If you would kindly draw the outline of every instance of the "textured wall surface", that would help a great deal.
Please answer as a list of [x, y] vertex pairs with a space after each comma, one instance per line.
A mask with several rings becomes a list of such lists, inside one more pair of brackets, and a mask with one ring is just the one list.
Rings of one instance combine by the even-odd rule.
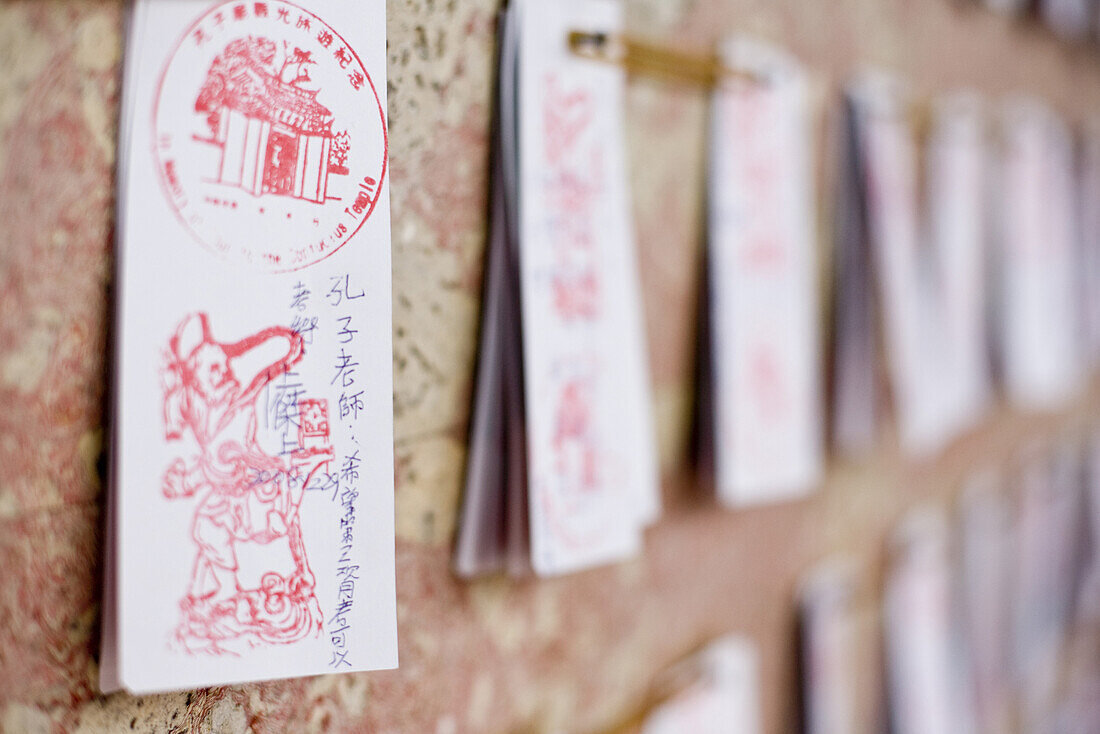
[[[395, 672], [334, 676], [143, 697], [96, 694], [101, 572], [106, 355], [112, 264], [113, 173], [123, 2], [0, 2], [0, 485], [0, 731], [407, 732], [601, 731], [636, 712], [654, 673], [709, 637], [733, 629], [747, 633], [761, 644], [766, 730], [782, 732], [795, 716], [792, 595], [800, 572], [830, 550], [849, 549], [865, 562], [863, 582], [870, 591], [877, 585], [883, 533], [903, 509], [921, 499], [948, 499], [976, 453], [1004, 460], [1025, 440], [1075, 430], [1098, 400], [1083, 401], [1072, 415], [1024, 418], [1004, 411], [935, 462], [908, 464], [887, 448], [861, 465], [833, 465], [824, 491], [809, 501], [739, 513], [719, 512], [693, 488], [685, 463], [700, 247], [705, 104], [702, 93], [635, 79], [627, 95], [633, 189], [668, 509], [637, 561], [551, 581], [457, 583], [448, 573], [448, 556], [459, 498], [476, 334], [484, 239], [495, 0], [390, 0], [388, 26], [393, 218], [398, 601], [401, 668]], [[837, 82], [869, 61], [901, 71], [921, 94], [967, 85], [993, 96], [1016, 90], [1037, 93], [1074, 121], [1100, 108], [1100, 53], [1064, 47], [1036, 28], [936, 0], [627, 0], [627, 21], [636, 31], [707, 47], [724, 31], [746, 30], [791, 46], [813, 69], [821, 108], [835, 99]], [[874, 611], [869, 594], [865, 630], [873, 651]]]

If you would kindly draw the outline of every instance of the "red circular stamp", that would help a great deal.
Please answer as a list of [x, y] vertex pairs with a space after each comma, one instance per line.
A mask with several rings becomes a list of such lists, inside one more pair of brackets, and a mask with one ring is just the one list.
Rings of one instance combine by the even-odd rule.
[[188, 28], [173, 50], [159, 80], [153, 113], [155, 163], [168, 199], [182, 222], [197, 240], [226, 259], [275, 273], [303, 269], [333, 254], [349, 240], [369, 218], [379, 198], [387, 164], [388, 143], [384, 111], [371, 78], [353, 48], [318, 16], [285, 0], [247, 2], [232, 0], [214, 6]]

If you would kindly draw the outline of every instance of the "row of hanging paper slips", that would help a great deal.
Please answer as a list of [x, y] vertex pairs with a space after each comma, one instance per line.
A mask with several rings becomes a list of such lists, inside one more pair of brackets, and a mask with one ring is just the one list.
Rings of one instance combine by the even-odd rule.
[[[1100, 627], [1100, 433], [1095, 425], [1083, 444], [1079, 436], [1023, 445], [1010, 466], [973, 468], [952, 515], [932, 506], [912, 510], [892, 533], [883, 588], [868, 579], [870, 567], [840, 556], [825, 561], [807, 575], [796, 594], [799, 638], [797, 653], [800, 728], [806, 734], [861, 734], [888, 730], [904, 734], [1006, 734], [1012, 732], [1087, 734], [1100, 728]], [[655, 676], [635, 714], [608, 728], [606, 734], [692, 732], [696, 734], [755, 734], [762, 731], [764, 672], [755, 646], [748, 638], [727, 634]], [[766, 674], [772, 679], [779, 675], [773, 662]]]
[[[855, 456], [874, 449], [892, 412], [902, 448], [912, 456], [930, 456], [982, 418], [996, 397], [995, 374], [1012, 403], [1023, 409], [1056, 410], [1081, 392], [1100, 351], [1100, 127], [1076, 140], [1054, 113], [1036, 101], [1013, 97], [992, 113], [975, 93], [948, 94], [932, 105], [923, 147], [917, 143], [912, 102], [902, 84], [886, 73], [865, 73], [848, 85], [833, 126], [840, 154], [823, 197], [817, 196], [816, 133], [824, 116], [812, 100], [812, 78], [796, 59], [770, 44], [734, 37], [723, 44], [715, 65], [676, 71], [643, 57], [636, 69], [717, 83], [712, 98], [707, 165], [708, 235], [698, 332], [697, 457], [723, 503], [734, 506], [803, 496], [821, 482], [826, 441]], [[461, 577], [505, 571], [554, 575], [634, 555], [660, 506], [641, 297], [633, 238], [623, 104], [626, 56], [577, 53], [577, 28], [603, 29], [578, 40], [610, 47], [620, 27], [615, 4], [516, 2], [502, 15], [492, 210], [465, 492], [452, 565]], [[822, 241], [833, 240], [830, 329], [822, 329]], [[830, 209], [831, 238], [818, 231], [819, 212]]]
[[[130, 11], [119, 134], [117, 319], [102, 671], [104, 687], [145, 691], [395, 666], [391, 304], [384, 4], [143, 1]], [[485, 303], [465, 498], [454, 563], [461, 576], [507, 567], [556, 574], [630, 556], [659, 512], [657, 469], [623, 139], [623, 70], [569, 53], [571, 29], [618, 30], [620, 8], [607, 0], [539, 3], [521, 0], [502, 16], [500, 100], [494, 145], [492, 240], [486, 254]], [[722, 48], [728, 66], [753, 69], [754, 82], [724, 83], [716, 93], [712, 134], [706, 378], [719, 495], [732, 503], [796, 496], [812, 488], [821, 473], [823, 421], [810, 106], [806, 73], [790, 56], [765, 45], [735, 39]], [[850, 98], [852, 200], [840, 218], [858, 234], [839, 241], [838, 354], [847, 358], [841, 381], [873, 367], [870, 297], [878, 285], [903, 437], [919, 448], [978, 413], [989, 393], [984, 305], [984, 140], [977, 106], [965, 101], [943, 107], [929, 198], [937, 254], [965, 261], [930, 279], [916, 249], [915, 151], [896, 88], [872, 79]], [[1005, 137], [1005, 220], [1002, 254], [1004, 371], [1010, 393], [1025, 403], [1052, 403], [1072, 393], [1086, 370], [1072, 276], [1096, 271], [1096, 246], [1079, 251], [1072, 241], [1073, 193], [1095, 201], [1100, 155], [1092, 145], [1077, 188], [1065, 128], [1040, 107], [1016, 104]], [[866, 385], [831, 415], [856, 439], [874, 402]], [[1082, 207], [1082, 231], [1096, 232], [1096, 207]], [[858, 274], [872, 262], [880, 276], [874, 285]], [[924, 401], [930, 391], [954, 397]]]

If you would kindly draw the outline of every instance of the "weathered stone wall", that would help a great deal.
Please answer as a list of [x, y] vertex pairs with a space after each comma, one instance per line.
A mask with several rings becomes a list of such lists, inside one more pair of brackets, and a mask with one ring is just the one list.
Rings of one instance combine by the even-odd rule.
[[[636, 80], [630, 86], [627, 111], [636, 215], [667, 503], [666, 516], [648, 536], [645, 555], [628, 564], [549, 581], [456, 583], [446, 566], [460, 493], [484, 243], [495, 0], [390, 0], [389, 5], [389, 114], [393, 204], [397, 561], [401, 670], [393, 672], [324, 677], [145, 697], [96, 693], [102, 540], [104, 419], [113, 235], [113, 182], [123, 2], [23, 2], [0, 5], [0, 731], [352, 731], [411, 732], [601, 730], [634, 712], [653, 673], [713, 634], [737, 629], [761, 644], [767, 731], [782, 732], [794, 717], [792, 592], [799, 573], [830, 550], [849, 549], [865, 562], [867, 657], [873, 659], [874, 602], [883, 534], [903, 508], [921, 499], [948, 499], [976, 455], [1003, 460], [1026, 438], [1075, 429], [1098, 403], [1084, 400], [1072, 415], [1029, 419], [1003, 411], [938, 461], [914, 466], [887, 448], [863, 465], [834, 465], [823, 493], [805, 502], [738, 513], [720, 512], [693, 491], [685, 462], [700, 246], [705, 105], [702, 93]], [[707, 47], [725, 31], [747, 30], [788, 45], [812, 66], [821, 109], [835, 99], [838, 82], [863, 63], [881, 63], [901, 71], [921, 94], [966, 85], [994, 96], [1016, 90], [1037, 94], [1074, 121], [1100, 109], [1100, 53], [1062, 46], [1039, 29], [938, 0], [627, 0], [628, 24], [636, 31]]]

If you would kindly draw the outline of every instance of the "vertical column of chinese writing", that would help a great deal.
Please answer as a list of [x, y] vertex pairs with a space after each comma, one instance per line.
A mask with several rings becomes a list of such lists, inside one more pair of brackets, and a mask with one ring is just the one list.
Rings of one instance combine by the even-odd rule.
[[[300, 406], [305, 394], [305, 388], [300, 373], [294, 370], [288, 370], [280, 376], [267, 392], [267, 426], [277, 437], [279, 454], [286, 459], [292, 459], [301, 448], [300, 435]], [[297, 281], [291, 290], [290, 305], [291, 317], [290, 328], [302, 337], [306, 353], [311, 348], [319, 320], [310, 311], [310, 290], [303, 282]], [[288, 480], [293, 480], [292, 472], [288, 470]]]
[[337, 396], [338, 419], [343, 428], [346, 439], [337, 450], [338, 478], [332, 498], [341, 505], [339, 555], [336, 568], [338, 597], [335, 612], [331, 615], [329, 633], [332, 646], [331, 669], [352, 668], [349, 658], [348, 635], [351, 631], [350, 618], [353, 606], [359, 566], [352, 563], [357, 500], [359, 495], [360, 458], [357, 434], [360, 415], [364, 408], [363, 390], [359, 389], [357, 339], [358, 330], [353, 320], [354, 302], [365, 295], [362, 289], [353, 288], [348, 274], [331, 277], [327, 299], [333, 319], [337, 352], [333, 364], [331, 383]]

